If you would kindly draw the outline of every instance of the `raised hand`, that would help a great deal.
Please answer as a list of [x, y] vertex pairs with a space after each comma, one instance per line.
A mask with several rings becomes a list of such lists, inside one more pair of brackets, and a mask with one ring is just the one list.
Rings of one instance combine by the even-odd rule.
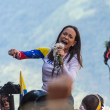
[[14, 57], [12, 58], [17, 58], [18, 52], [16, 49], [12, 49], [8, 51], [8, 54], [12, 56]]

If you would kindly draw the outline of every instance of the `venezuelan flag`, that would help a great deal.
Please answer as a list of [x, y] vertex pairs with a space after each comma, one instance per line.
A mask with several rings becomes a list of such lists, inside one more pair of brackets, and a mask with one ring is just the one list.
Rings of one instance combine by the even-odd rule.
[[19, 60], [24, 59], [37, 58], [43, 58], [49, 53], [50, 49], [50, 48], [41, 47], [30, 51], [19, 51], [18, 54], [18, 59], [21, 59]]
[[24, 81], [21, 70], [20, 72], [20, 83], [21, 89], [20, 100], [23, 96], [24, 95], [28, 92], [27, 91]]

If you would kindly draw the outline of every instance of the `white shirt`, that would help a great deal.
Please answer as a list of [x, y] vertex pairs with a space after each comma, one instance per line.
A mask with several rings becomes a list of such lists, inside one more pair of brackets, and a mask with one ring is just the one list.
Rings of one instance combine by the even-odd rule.
[[[77, 55], [75, 54], [73, 58], [67, 63], [68, 60], [70, 56], [70, 53], [64, 61], [63, 68], [63, 73], [69, 75], [72, 79], [73, 83], [74, 82], [77, 74], [80, 68], [80, 65], [77, 59]], [[43, 84], [42, 89], [47, 91], [48, 89], [48, 84], [49, 84], [52, 73], [53, 67], [53, 62], [51, 62], [48, 58], [48, 56], [45, 56], [43, 60], [44, 62], [43, 66], [42, 67], [42, 78]], [[58, 69], [56, 68], [53, 75], [53, 79], [57, 77], [62, 74], [62, 71], [60, 70], [57, 76], [57, 73]]]

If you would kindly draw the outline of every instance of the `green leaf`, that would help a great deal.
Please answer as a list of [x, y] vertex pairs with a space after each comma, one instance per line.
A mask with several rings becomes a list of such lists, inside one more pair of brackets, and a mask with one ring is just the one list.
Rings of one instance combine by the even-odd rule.
[[105, 47], [109, 46], [108, 45], [108, 42], [110, 41], [105, 41]]

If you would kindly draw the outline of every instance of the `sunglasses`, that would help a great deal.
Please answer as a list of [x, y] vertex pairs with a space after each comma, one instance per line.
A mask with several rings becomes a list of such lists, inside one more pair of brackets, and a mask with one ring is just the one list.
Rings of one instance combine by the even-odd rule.
[[5, 103], [5, 101], [9, 102], [9, 99], [3, 99], [2, 102]]

